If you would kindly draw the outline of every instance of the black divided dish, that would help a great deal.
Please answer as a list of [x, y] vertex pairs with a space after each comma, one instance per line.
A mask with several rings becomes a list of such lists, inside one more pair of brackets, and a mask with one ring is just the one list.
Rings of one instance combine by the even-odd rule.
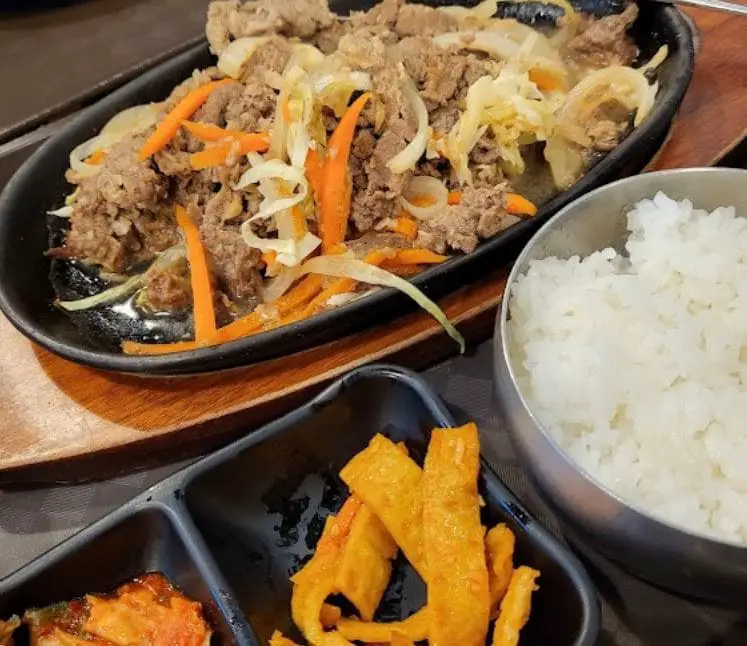
[[[106, 592], [143, 571], [163, 571], [183, 592], [205, 604], [206, 613], [217, 632], [216, 644], [264, 645], [275, 628], [297, 637], [290, 616], [290, 576], [312, 552], [326, 515], [338, 510], [346, 491], [336, 475], [340, 468], [378, 432], [406, 442], [416, 458], [423, 458], [431, 428], [455, 425], [445, 407], [415, 374], [389, 366], [369, 366], [349, 374], [304, 406], [166, 480], [0, 582], [0, 619], [34, 605], [41, 605], [94, 592]], [[479, 487], [485, 500], [484, 522], [507, 522], [517, 535], [517, 562], [541, 569], [540, 590], [535, 593], [530, 621], [522, 633], [521, 646], [591, 646], [596, 642], [600, 623], [598, 599], [586, 573], [575, 557], [524, 511], [483, 460]], [[399, 561], [377, 619], [393, 620], [407, 615], [425, 603], [424, 587], [406, 563]]]
[[[244, 365], [303, 350], [382, 322], [415, 306], [408, 298], [392, 290], [382, 290], [325, 314], [214, 348], [156, 356], [128, 356], [121, 353], [105, 332], [115, 321], [101, 319], [101, 312], [73, 318], [52, 306], [55, 296], [50, 279], [50, 261], [43, 254], [48, 247], [48, 231], [44, 212], [58, 207], [70, 189], [64, 178], [69, 152], [79, 143], [94, 135], [112, 115], [131, 105], [164, 99], [175, 85], [189, 75], [193, 69], [211, 65], [212, 59], [205, 45], [200, 45], [152, 69], [90, 108], [38, 150], [13, 177], [0, 197], [0, 309], [19, 330], [42, 346], [70, 360], [103, 369], [132, 373], [177, 375], [212, 371]], [[458, 256], [415, 277], [412, 281], [430, 297], [436, 297], [472, 281], [499, 263], [505, 263], [517, 254], [522, 244], [554, 213], [580, 195], [611, 180], [640, 171], [660, 146], [688, 85], [694, 65], [693, 36], [685, 18], [675, 8], [655, 3], [641, 3], [640, 14], [633, 33], [644, 60], [650, 57], [662, 43], [669, 46], [669, 57], [659, 71], [660, 91], [651, 114], [622, 144], [598, 163], [578, 183], [543, 206], [536, 217], [516, 225], [480, 245], [472, 254]], [[517, 15], [510, 3], [500, 3], [499, 14], [540, 24], [555, 17], [553, 6], [531, 3]], [[576, 0], [582, 10], [599, 14], [620, 11], [620, 0]], [[365, 0], [333, 0], [331, 7], [341, 13], [369, 7], [375, 3]], [[454, 4], [454, 0], [431, 0], [430, 5]]]

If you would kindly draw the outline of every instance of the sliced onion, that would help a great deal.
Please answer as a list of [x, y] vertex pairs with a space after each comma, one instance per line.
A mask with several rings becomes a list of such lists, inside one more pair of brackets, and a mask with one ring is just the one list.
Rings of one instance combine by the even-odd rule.
[[461, 352], [465, 350], [465, 342], [462, 336], [451, 323], [437, 304], [430, 299], [411, 283], [385, 270], [350, 256], [334, 255], [314, 257], [302, 265], [298, 277], [308, 274], [317, 274], [342, 278], [348, 278], [368, 284], [394, 288], [404, 293], [411, 298], [422, 308], [437, 320], [451, 338], [455, 340], [459, 345]]
[[650, 85], [643, 73], [639, 70], [623, 66], [611, 66], [590, 73], [570, 91], [558, 115], [558, 121], [583, 124], [599, 106], [611, 101], [616, 101], [631, 111], [636, 110], [634, 124], [638, 126], [651, 110], [658, 88], [658, 84]]
[[433, 177], [427, 176], [413, 177], [408, 186], [407, 195], [411, 198], [423, 196], [432, 198], [435, 202], [429, 206], [423, 207], [415, 206], [407, 200], [405, 196], [399, 197], [399, 202], [402, 207], [418, 219], [426, 220], [440, 212], [448, 205], [448, 189], [441, 181]]
[[250, 221], [266, 218], [283, 210], [289, 209], [303, 201], [308, 194], [308, 182], [302, 169], [286, 164], [276, 159], [261, 163], [246, 171], [239, 179], [233, 189], [240, 190], [250, 185], [258, 183], [263, 179], [279, 179], [289, 183], [300, 191], [288, 197], [273, 199], [267, 196], [260, 205], [259, 212], [252, 217]]
[[515, 56], [519, 51], [519, 45], [510, 39], [497, 33], [488, 31], [461, 31], [441, 34], [433, 38], [434, 43], [443, 48], [453, 47], [486, 53], [503, 60], [507, 60]]
[[641, 72], [644, 73], [650, 70], [658, 68], [666, 59], [668, 56], [668, 46], [665, 44], [659, 48], [652, 58], [644, 65], [640, 69]]
[[99, 134], [75, 147], [69, 157], [70, 168], [80, 177], [90, 177], [98, 173], [102, 169], [100, 165], [87, 164], [84, 160], [97, 151], [105, 151], [124, 138], [127, 134], [141, 132], [154, 125], [157, 122], [161, 104], [148, 104], [131, 107], [117, 114], [104, 126]]
[[370, 74], [361, 71], [338, 70], [321, 73], [312, 80], [312, 90], [315, 97], [320, 104], [331, 108], [339, 119], [343, 115], [350, 101], [352, 94], [357, 91], [369, 91], [372, 87], [372, 80]]
[[492, 18], [497, 13], [497, 0], [482, 0], [480, 3], [471, 8], [454, 5], [439, 7], [437, 9], [442, 12], [450, 14], [459, 19], [466, 18], [473, 18], [483, 20]]
[[291, 252], [280, 252], [277, 256], [277, 261], [282, 264], [288, 267], [293, 267], [298, 265], [317, 249], [321, 244], [321, 239], [308, 231], [298, 241], [294, 241], [294, 245], [295, 249]]
[[550, 168], [555, 186], [562, 191], [571, 187], [583, 174], [585, 166], [582, 148], [569, 141], [564, 137], [557, 134], [548, 138], [544, 150], [544, 156]]
[[326, 57], [319, 49], [308, 43], [293, 43], [293, 56], [292, 61], [308, 72], [319, 66], [324, 62]]
[[73, 205], [66, 205], [62, 207], [55, 210], [47, 211], [47, 214], [59, 217], [66, 218], [71, 217], [73, 210]]
[[125, 282], [88, 297], [73, 301], [58, 301], [58, 305], [68, 311], [79, 311], [122, 300], [135, 292], [145, 284], [147, 275], [150, 270], [168, 266], [177, 260], [186, 256], [186, 250], [184, 245], [176, 245], [161, 253], [146, 271], [128, 278]]
[[235, 79], [240, 79], [242, 70], [245, 64], [259, 47], [270, 39], [266, 36], [247, 36], [232, 41], [223, 51], [219, 57], [217, 65], [218, 69], [225, 75]]
[[387, 162], [387, 166], [392, 173], [399, 174], [414, 169], [419, 160], [425, 152], [429, 136], [428, 109], [411, 79], [400, 64], [401, 68], [403, 93], [410, 103], [417, 119], [417, 131], [415, 136], [409, 144], [400, 152]]
[[271, 239], [258, 237], [252, 229], [249, 221], [245, 221], [241, 227], [241, 236], [248, 246], [258, 249], [263, 252], [273, 251], [279, 254], [294, 254], [296, 250], [296, 244], [294, 240], [286, 238], [275, 238]]
[[141, 132], [149, 128], [158, 122], [162, 107], [162, 103], [150, 103], [152, 104], [137, 105], [120, 112], [111, 119], [101, 130], [101, 134], [117, 134], [124, 135], [130, 133]]
[[327, 307], [338, 307], [344, 305], [353, 301], [361, 297], [363, 294], [356, 292], [344, 292], [346, 293], [335, 294], [328, 299], [326, 303]]
[[99, 134], [75, 147], [71, 152], [69, 158], [70, 167], [79, 177], [90, 177], [96, 174], [101, 170], [100, 165], [87, 164], [84, 160], [91, 156], [95, 152], [108, 149], [125, 135], [117, 133], [112, 133], [108, 134]]
[[263, 287], [262, 295], [264, 303], [272, 303], [288, 291], [301, 274], [302, 264], [296, 266], [283, 268], [277, 276]]

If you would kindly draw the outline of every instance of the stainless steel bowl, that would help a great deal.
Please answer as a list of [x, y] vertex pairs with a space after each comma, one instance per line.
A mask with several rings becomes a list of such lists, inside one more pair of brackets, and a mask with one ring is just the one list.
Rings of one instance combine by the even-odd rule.
[[511, 302], [511, 291], [518, 276], [525, 273], [531, 260], [552, 256], [567, 258], [573, 255], [586, 255], [609, 246], [622, 250], [626, 231], [625, 214], [638, 200], [653, 196], [659, 190], [676, 199], [689, 198], [698, 208], [713, 209], [722, 205], [736, 205], [738, 213], [747, 214], [747, 171], [730, 169], [683, 169], [644, 174], [621, 180], [591, 192], [572, 203], [557, 214], [532, 238], [519, 257], [509, 277], [505, 296], [496, 322], [494, 360], [496, 387], [500, 410], [520, 459], [542, 496], [564, 523], [571, 536], [617, 562], [632, 573], [653, 583], [684, 594], [742, 607], [747, 593], [747, 548], [695, 534], [655, 519], [613, 493], [574, 463], [544, 429], [519, 389], [508, 352], [507, 323]]

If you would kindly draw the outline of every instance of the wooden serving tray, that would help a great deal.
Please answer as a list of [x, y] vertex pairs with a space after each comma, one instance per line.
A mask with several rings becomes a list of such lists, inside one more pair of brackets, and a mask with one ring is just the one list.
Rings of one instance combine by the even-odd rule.
[[[386, 360], [420, 369], [455, 352], [455, 346], [429, 317], [416, 312], [387, 324], [299, 354], [219, 374], [177, 378], [142, 378], [100, 372], [67, 362], [29, 343], [0, 314], [0, 482], [66, 481], [110, 477], [118, 473], [207, 451], [286, 411], [337, 376], [363, 363]], [[742, 81], [747, 77], [747, 49], [743, 48], [744, 22], [724, 14], [687, 10], [700, 29], [700, 49], [691, 86], [667, 141], [648, 168], [654, 169], [711, 165], [745, 135], [747, 97]], [[440, 305], [473, 344], [490, 337], [496, 309], [501, 298], [508, 270], [505, 266], [442, 300]]]

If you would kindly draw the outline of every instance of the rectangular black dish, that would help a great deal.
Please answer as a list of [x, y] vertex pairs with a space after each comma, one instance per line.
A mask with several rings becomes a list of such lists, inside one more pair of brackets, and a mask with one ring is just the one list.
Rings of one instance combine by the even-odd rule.
[[[205, 45], [200, 45], [154, 68], [92, 106], [41, 147], [10, 180], [0, 200], [0, 308], [19, 330], [47, 349], [73, 361], [103, 369], [133, 373], [177, 375], [213, 371], [252, 363], [300, 351], [392, 318], [413, 305], [407, 298], [392, 290], [381, 290], [330, 312], [217, 347], [160, 356], [127, 356], [110, 347], [103, 347], [73, 323], [67, 315], [51, 306], [55, 296], [49, 281], [50, 261], [43, 254], [49, 244], [44, 212], [58, 205], [69, 189], [64, 177], [71, 148], [95, 134], [112, 115], [131, 105], [163, 99], [176, 84], [188, 76], [194, 68], [208, 66], [213, 61]], [[486, 270], [511, 259], [530, 235], [558, 210], [592, 188], [642, 169], [661, 143], [686, 90], [694, 65], [693, 35], [685, 18], [675, 8], [654, 3], [642, 3], [634, 34], [643, 59], [650, 57], [660, 44], [668, 44], [669, 56], [658, 72], [660, 89], [653, 109], [643, 123], [575, 185], [543, 206], [536, 217], [513, 226], [478, 247], [473, 253], [455, 257], [418, 275], [412, 281], [430, 297], [436, 297], [479, 278]], [[598, 9], [602, 13], [618, 8], [609, 0], [587, 0], [581, 3], [584, 10]], [[332, 6], [342, 13], [374, 4], [357, 0], [340, 0]]]
[[[415, 454], [424, 452], [430, 428], [456, 424], [443, 404], [416, 375], [391, 366], [369, 366], [350, 373], [307, 404], [275, 422], [179, 472], [0, 582], [0, 618], [30, 606], [109, 589], [146, 570], [161, 570], [186, 593], [204, 603], [222, 644], [264, 645], [275, 628], [294, 634], [289, 614], [290, 576], [311, 552], [325, 516], [337, 509], [345, 492], [336, 475], [340, 467], [378, 432], [406, 441]], [[521, 640], [522, 646], [590, 646], [596, 642], [600, 623], [598, 600], [592, 584], [579, 562], [527, 513], [483, 461], [479, 486], [487, 504], [484, 521], [508, 523], [517, 535], [517, 561], [541, 569], [540, 591], [535, 595], [533, 612]], [[424, 587], [404, 563], [399, 564], [379, 613], [381, 620], [393, 620], [418, 608], [424, 601]]]

